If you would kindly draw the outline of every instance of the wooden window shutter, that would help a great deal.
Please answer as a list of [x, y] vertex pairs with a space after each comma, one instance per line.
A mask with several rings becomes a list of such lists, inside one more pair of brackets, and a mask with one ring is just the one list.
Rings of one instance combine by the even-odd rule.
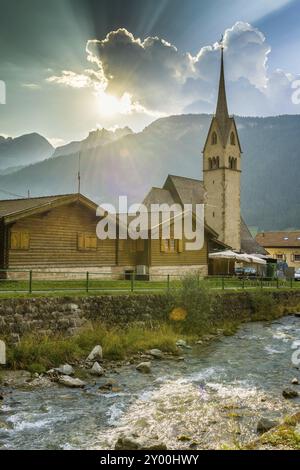
[[97, 250], [97, 237], [95, 236], [89, 236], [87, 237], [88, 241], [88, 246], [87, 248], [91, 250]]
[[162, 252], [166, 252], [166, 240], [162, 239], [161, 240], [160, 251]]
[[11, 232], [10, 239], [10, 248], [13, 250], [19, 249], [20, 243], [20, 234], [17, 232]]
[[78, 236], [78, 250], [84, 250], [85, 248], [85, 237], [83, 233], [79, 233]]
[[29, 249], [30, 241], [29, 233], [27, 232], [21, 232], [20, 235], [20, 249], [24, 250], [28, 250]]
[[177, 241], [178, 245], [178, 253], [183, 253], [184, 249], [184, 241], [181, 239], [180, 239]]

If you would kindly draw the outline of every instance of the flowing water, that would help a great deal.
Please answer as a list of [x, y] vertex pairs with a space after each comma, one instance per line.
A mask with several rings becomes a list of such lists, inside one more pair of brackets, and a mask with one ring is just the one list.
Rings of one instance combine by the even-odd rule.
[[0, 409], [0, 447], [8, 449], [113, 449], [119, 434], [134, 435], [157, 439], [166, 444], [169, 449], [198, 448], [226, 448], [245, 443], [256, 437], [256, 426], [260, 417], [281, 418], [285, 415], [300, 411], [300, 399], [286, 400], [282, 397], [282, 390], [289, 385], [294, 377], [300, 378], [300, 373], [291, 360], [295, 341], [300, 341], [300, 319], [291, 316], [272, 323], [255, 323], [243, 325], [235, 336], [221, 338], [206, 345], [196, 346], [185, 354], [185, 361], [172, 360], [152, 361], [152, 375], [143, 375], [137, 372], [134, 365], [124, 366], [109, 376], [117, 382], [118, 391], [114, 393], [100, 393], [99, 386], [107, 381], [107, 377], [96, 380], [83, 390], [71, 390], [57, 385], [36, 389], [15, 389], [7, 395]]

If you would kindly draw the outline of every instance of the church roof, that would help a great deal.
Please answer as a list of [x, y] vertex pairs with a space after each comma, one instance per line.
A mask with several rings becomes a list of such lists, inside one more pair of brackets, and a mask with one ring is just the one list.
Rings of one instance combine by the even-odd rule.
[[[175, 203], [178, 203], [182, 205], [187, 204], [205, 204], [205, 191], [203, 181], [194, 179], [171, 175], [169, 175], [163, 187], [164, 188], [152, 188], [146, 197], [143, 203], [149, 209], [151, 204], [163, 204], [165, 203], [171, 205]], [[243, 218], [241, 218], [241, 250], [246, 253], [253, 254], [266, 254], [265, 249], [260, 245], [257, 242], [252, 236]]]
[[248, 227], [242, 217], [241, 219], [241, 250], [246, 253], [253, 254], [260, 254], [264, 255], [267, 254], [266, 250], [253, 238]]

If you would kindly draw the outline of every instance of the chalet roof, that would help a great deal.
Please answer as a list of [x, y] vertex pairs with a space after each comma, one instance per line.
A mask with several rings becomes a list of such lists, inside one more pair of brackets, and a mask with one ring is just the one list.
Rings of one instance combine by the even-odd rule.
[[280, 248], [289, 247], [300, 247], [300, 230], [298, 231], [287, 231], [269, 232], [259, 233], [256, 237], [256, 241], [262, 246], [267, 248], [276, 247], [282, 247]]
[[253, 238], [250, 232], [248, 227], [242, 217], [241, 220], [241, 250], [246, 253], [253, 254], [262, 254], [262, 255], [266, 254], [266, 250]]
[[34, 214], [36, 212], [42, 212], [59, 205], [80, 201], [85, 205], [96, 211], [97, 205], [81, 194], [67, 194], [65, 195], [59, 195], [31, 198], [3, 200], [0, 201], [0, 219], [2, 219], [6, 222], [10, 222], [26, 216]]

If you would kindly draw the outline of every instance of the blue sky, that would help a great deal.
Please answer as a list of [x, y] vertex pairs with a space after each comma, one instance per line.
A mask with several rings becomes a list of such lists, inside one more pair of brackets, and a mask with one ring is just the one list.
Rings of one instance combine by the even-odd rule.
[[225, 55], [230, 111], [235, 114], [254, 115], [273, 115], [287, 113], [299, 113], [300, 105], [295, 105], [291, 99], [293, 82], [299, 79], [300, 59], [298, 49], [300, 42], [300, 29], [298, 25], [300, 14], [300, 0], [184, 0], [50, 0], [0, 0], [0, 80], [5, 81], [7, 89], [7, 104], [0, 106], [0, 134], [13, 136], [35, 131], [44, 135], [56, 144], [85, 136], [89, 130], [99, 127], [112, 127], [128, 125], [137, 130], [159, 117], [187, 112], [214, 112], [219, 63], [219, 51], [215, 42], [225, 33]]

